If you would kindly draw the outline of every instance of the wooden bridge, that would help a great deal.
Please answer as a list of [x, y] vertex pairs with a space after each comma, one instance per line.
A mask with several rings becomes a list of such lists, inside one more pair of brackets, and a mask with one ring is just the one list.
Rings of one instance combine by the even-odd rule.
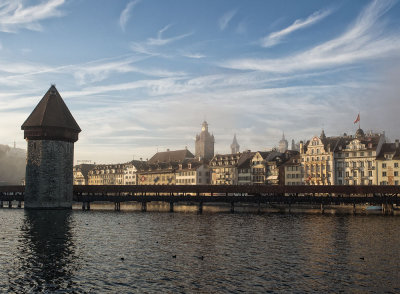
[[[171, 212], [176, 202], [186, 202], [197, 203], [200, 214], [203, 208], [203, 203], [227, 203], [231, 205], [231, 209], [233, 213], [235, 203], [253, 203], [259, 205], [269, 203], [290, 205], [295, 204], [320, 204], [323, 211], [323, 205], [338, 204], [350, 204], [354, 206], [358, 204], [367, 204], [382, 205], [383, 209], [393, 211], [393, 205], [400, 205], [400, 186], [307, 186], [288, 186], [246, 185], [109, 185], [87, 185], [83, 186], [74, 186], [74, 202], [82, 202], [82, 210], [90, 210], [90, 202], [109, 202], [114, 203], [115, 210], [120, 210], [121, 202], [139, 202], [142, 206], [142, 211], [146, 211], [148, 202], [158, 201], [169, 203]], [[4, 206], [4, 202], [8, 202], [8, 207], [12, 207], [12, 201], [17, 201], [20, 208], [24, 198], [24, 186], [0, 186], [0, 207]]]

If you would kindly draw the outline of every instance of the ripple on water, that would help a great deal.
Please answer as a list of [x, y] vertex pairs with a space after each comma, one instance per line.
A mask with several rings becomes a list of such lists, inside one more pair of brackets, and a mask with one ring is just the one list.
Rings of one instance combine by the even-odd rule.
[[224, 214], [150, 213], [98, 211], [85, 212], [31, 211], [0, 209], [0, 266], [0, 292], [87, 293], [112, 292], [183, 293], [298, 292], [398, 292], [400, 288], [398, 254], [400, 245], [400, 218], [375, 216], [338, 216], [271, 214]]

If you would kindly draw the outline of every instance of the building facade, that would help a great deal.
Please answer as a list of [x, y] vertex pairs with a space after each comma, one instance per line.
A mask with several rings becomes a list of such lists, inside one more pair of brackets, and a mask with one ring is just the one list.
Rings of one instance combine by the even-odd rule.
[[110, 165], [96, 165], [93, 169], [89, 171], [88, 181], [90, 185], [124, 185], [124, 177], [125, 173], [124, 172], [125, 168], [124, 164], [112, 164]]
[[400, 151], [399, 140], [396, 140], [395, 143], [384, 143], [377, 157], [376, 167], [377, 173], [377, 185], [400, 185]]
[[74, 185], [89, 185], [89, 172], [96, 167], [95, 166], [94, 164], [80, 164], [73, 167], [73, 173]]
[[211, 177], [210, 168], [209, 170], [208, 165], [203, 162], [196, 159], [197, 160], [192, 160], [181, 163], [176, 171], [176, 185], [207, 185], [211, 183], [210, 179]]
[[218, 155], [218, 154], [213, 157], [209, 164], [209, 168], [211, 169], [211, 184], [216, 185], [238, 185], [238, 176], [237, 165], [240, 158], [242, 154], [240, 153], [235, 154], [230, 154]]

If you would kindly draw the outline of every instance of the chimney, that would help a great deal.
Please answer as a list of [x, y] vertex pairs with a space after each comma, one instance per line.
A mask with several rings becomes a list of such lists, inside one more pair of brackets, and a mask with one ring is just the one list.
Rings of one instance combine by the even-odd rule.
[[396, 139], [395, 142], [396, 149], [399, 149], [399, 139]]
[[304, 152], [304, 148], [303, 141], [300, 141], [300, 154], [303, 154]]

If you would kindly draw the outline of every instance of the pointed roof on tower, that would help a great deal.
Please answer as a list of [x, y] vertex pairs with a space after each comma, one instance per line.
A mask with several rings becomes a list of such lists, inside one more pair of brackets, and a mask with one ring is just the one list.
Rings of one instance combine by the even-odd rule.
[[30, 139], [51, 139], [71, 141], [75, 142], [78, 138], [78, 134], [81, 130], [56, 88], [55, 85], [52, 85], [29, 116], [20, 128], [25, 131], [24, 133], [24, 137]]

